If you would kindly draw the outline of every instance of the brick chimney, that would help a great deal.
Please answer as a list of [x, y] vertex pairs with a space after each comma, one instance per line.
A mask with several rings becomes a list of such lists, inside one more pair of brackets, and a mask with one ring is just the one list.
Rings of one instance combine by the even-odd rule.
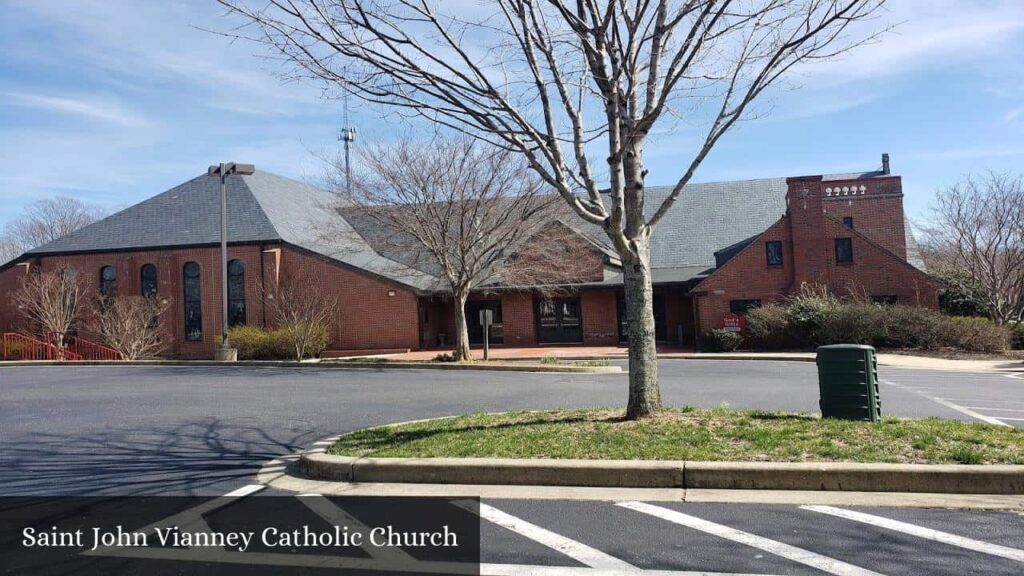
[[824, 209], [822, 195], [822, 175], [787, 178], [787, 212], [790, 222], [793, 251], [794, 288], [798, 288], [801, 284], [826, 283], [828, 271], [828, 248], [825, 236]]
[[882, 171], [883, 175], [890, 175], [890, 158], [888, 153], [882, 153]]

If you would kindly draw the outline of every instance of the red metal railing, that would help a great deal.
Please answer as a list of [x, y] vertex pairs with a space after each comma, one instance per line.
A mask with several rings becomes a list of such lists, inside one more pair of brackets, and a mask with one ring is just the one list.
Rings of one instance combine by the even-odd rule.
[[82, 356], [74, 351], [60, 348], [50, 343], [42, 341], [17, 333], [3, 333], [3, 360], [82, 360]]
[[113, 349], [103, 345], [76, 337], [71, 337], [69, 345], [70, 350], [79, 355], [84, 359], [91, 360], [121, 360], [120, 353]]
[[121, 356], [116, 350], [104, 345], [74, 336], [67, 337], [62, 339], [57, 333], [47, 332], [43, 335], [45, 340], [55, 346], [60, 344], [63, 339], [65, 349], [85, 360], [120, 360]]

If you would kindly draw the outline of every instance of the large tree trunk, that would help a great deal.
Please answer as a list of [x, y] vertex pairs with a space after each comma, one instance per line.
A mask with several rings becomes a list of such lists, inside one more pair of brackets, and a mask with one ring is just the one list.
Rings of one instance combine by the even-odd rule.
[[655, 326], [653, 312], [653, 295], [650, 262], [649, 240], [645, 238], [635, 240], [636, 255], [629, 255], [623, 262], [626, 313], [629, 330], [629, 392], [626, 416], [629, 420], [656, 414], [662, 407], [658, 374]]
[[465, 312], [465, 307], [468, 294], [460, 293], [456, 293], [454, 297], [455, 301], [455, 330], [456, 334], [454, 355], [456, 361], [467, 361], [472, 359], [470, 350], [467, 320]]

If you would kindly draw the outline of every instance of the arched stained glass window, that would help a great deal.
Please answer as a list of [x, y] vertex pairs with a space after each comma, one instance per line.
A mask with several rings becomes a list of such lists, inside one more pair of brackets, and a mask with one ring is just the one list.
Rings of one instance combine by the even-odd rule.
[[228, 262], [228, 316], [229, 326], [243, 325], [247, 323], [245, 289], [245, 266], [242, 261], [235, 259]]
[[101, 296], [105, 299], [110, 298], [116, 294], [117, 288], [117, 275], [116, 270], [113, 266], [107, 265], [100, 268], [100, 282], [99, 287]]
[[183, 267], [183, 292], [185, 340], [190, 341], [202, 341], [202, 332], [200, 266], [195, 262], [190, 260]]
[[141, 295], [148, 298], [156, 296], [158, 291], [158, 280], [157, 267], [153, 264], [144, 264], [140, 270], [140, 289]]

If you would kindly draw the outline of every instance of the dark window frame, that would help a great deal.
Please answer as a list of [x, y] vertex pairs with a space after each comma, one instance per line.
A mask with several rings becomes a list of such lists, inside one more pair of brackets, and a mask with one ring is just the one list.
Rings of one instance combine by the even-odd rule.
[[99, 290], [101, 297], [105, 300], [111, 298], [117, 294], [117, 272], [115, 267], [111, 265], [105, 265], [100, 268], [99, 275]]
[[854, 218], [851, 216], [846, 216], [848, 217], [843, 217], [842, 222], [844, 226], [850, 229], [854, 229]]
[[228, 262], [227, 268], [228, 270], [228, 279], [227, 283], [228, 295], [228, 326], [231, 327], [247, 324], [247, 315], [245, 285], [245, 266], [244, 262], [238, 259], [233, 259]]
[[[837, 264], [852, 264], [854, 261], [854, 254], [852, 238], [850, 237], [842, 237], [834, 239], [834, 250], [835, 260]], [[841, 247], [845, 244], [845, 248]]]
[[184, 264], [182, 268], [182, 281], [184, 324], [184, 341], [202, 341], [203, 336], [202, 327], [202, 291], [201, 284], [202, 272], [198, 262], [190, 261]]
[[759, 299], [737, 299], [729, 301], [729, 308], [731, 313], [743, 316], [747, 314], [751, 309], [762, 306], [762, 301]]
[[[765, 241], [765, 246], [766, 264], [769, 266], [780, 266], [784, 265], [784, 255], [783, 242], [779, 240]], [[776, 247], [777, 251], [774, 255], [778, 257], [773, 259], [773, 252], [772, 247]]]
[[[535, 300], [534, 308], [535, 316], [535, 331], [537, 343], [582, 343], [584, 339], [583, 328], [583, 309], [581, 296], [573, 297], [549, 298], [539, 298]], [[552, 317], [557, 327], [555, 332], [559, 337], [554, 339], [541, 337], [543, 320], [542, 311], [547, 301], [553, 304], [553, 313]], [[566, 329], [565, 322], [564, 303], [575, 302], [577, 326]], [[571, 338], [565, 334], [571, 331], [570, 335], [575, 335], [578, 329], [578, 338]]]
[[140, 267], [140, 295], [147, 298], [156, 297], [159, 291], [158, 270], [156, 265], [151, 263], [147, 263]]

